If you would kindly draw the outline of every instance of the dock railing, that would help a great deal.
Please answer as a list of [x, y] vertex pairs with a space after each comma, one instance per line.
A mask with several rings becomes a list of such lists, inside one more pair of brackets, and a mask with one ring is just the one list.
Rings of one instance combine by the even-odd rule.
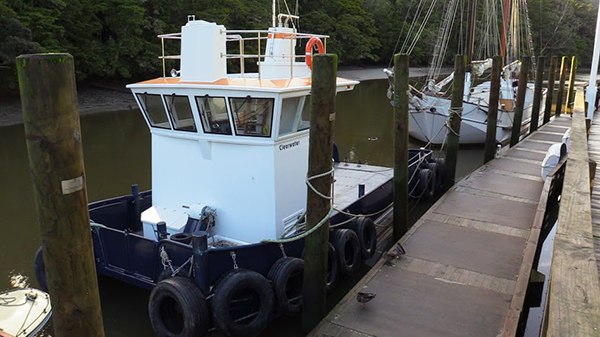
[[572, 116], [571, 136], [563, 186], [554, 245], [549, 293], [541, 336], [600, 336], [600, 285], [594, 247], [591, 212], [588, 145], [586, 133], [585, 110], [583, 91], [579, 88]]

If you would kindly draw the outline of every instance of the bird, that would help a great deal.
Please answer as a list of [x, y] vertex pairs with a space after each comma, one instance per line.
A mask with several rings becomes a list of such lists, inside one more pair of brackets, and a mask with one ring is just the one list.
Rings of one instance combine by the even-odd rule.
[[356, 297], [357, 301], [361, 304], [362, 307], [365, 307], [365, 304], [370, 301], [377, 296], [376, 295], [375, 293], [358, 292]]

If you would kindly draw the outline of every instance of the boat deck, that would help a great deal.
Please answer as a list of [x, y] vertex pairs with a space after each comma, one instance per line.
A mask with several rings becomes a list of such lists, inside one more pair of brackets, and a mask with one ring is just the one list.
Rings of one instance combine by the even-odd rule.
[[358, 185], [361, 184], [365, 185], [365, 195], [376, 189], [386, 182], [393, 178], [393, 168], [389, 168], [377, 166], [356, 164], [352, 163], [337, 163], [334, 168], [334, 187], [333, 191], [334, 197], [334, 206], [340, 209], [344, 209], [356, 201], [358, 194]]
[[[541, 163], [548, 148], [561, 140], [570, 123], [570, 117], [562, 117], [553, 120], [498, 159], [491, 161], [458, 183], [435, 204], [409, 231], [400, 241], [407, 253], [399, 258], [388, 261], [380, 260], [369, 273], [365, 276], [312, 332], [311, 336], [494, 336], [515, 328], [522, 307], [540, 231], [541, 221], [537, 206], [544, 201], [544, 182], [541, 178]], [[359, 291], [375, 293], [376, 298], [363, 307], [355, 300]]]

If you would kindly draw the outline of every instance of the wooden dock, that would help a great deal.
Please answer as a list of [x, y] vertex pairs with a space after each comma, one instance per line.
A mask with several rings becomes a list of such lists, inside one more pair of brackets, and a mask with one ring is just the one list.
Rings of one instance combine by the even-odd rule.
[[[309, 335], [314, 336], [483, 336], [515, 335], [522, 308], [540, 232], [549, 186], [541, 177], [541, 163], [548, 148], [562, 139], [564, 133], [571, 124], [571, 116], [555, 119], [521, 142], [502, 156], [483, 166], [458, 183], [435, 204], [399, 241], [408, 253], [397, 259], [379, 261], [372, 269], [337, 305]], [[376, 293], [377, 297], [362, 308], [356, 300], [357, 291]]]

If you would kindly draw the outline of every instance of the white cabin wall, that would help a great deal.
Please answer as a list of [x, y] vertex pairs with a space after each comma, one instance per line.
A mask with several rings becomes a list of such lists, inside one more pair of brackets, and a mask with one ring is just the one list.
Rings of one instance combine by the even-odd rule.
[[275, 179], [276, 221], [276, 234], [278, 238], [282, 235], [284, 230], [283, 221], [291, 215], [305, 209], [306, 211], [307, 186], [305, 182], [308, 169], [308, 162], [309, 142], [308, 131], [297, 133], [297, 136], [288, 138], [282, 141], [277, 142], [273, 150], [275, 169], [274, 175]]
[[174, 209], [181, 209], [182, 205], [189, 205], [195, 203], [202, 203], [217, 209], [216, 225], [214, 234], [246, 242], [257, 242], [263, 239], [277, 237], [273, 224], [275, 220], [275, 191], [273, 147], [261, 145], [247, 145], [210, 142], [211, 159], [203, 159], [199, 140], [186, 140], [152, 133], [152, 165], [153, 204]]
[[226, 53], [226, 41], [225, 26], [201, 20], [189, 21], [182, 29], [181, 52], [181, 82], [189, 81], [212, 82], [227, 76], [226, 64], [226, 60], [224, 56]]

